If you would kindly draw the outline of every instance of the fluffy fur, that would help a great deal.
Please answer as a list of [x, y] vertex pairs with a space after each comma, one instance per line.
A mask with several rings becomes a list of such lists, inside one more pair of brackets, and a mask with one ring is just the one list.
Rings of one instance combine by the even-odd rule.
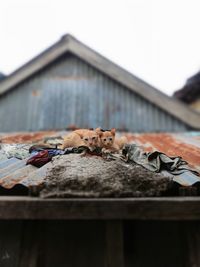
[[87, 146], [92, 151], [97, 147], [99, 146], [99, 137], [98, 133], [94, 130], [82, 129], [78, 129], [80, 130], [76, 130], [69, 134], [64, 137], [64, 141], [61, 147], [59, 148], [64, 149], [70, 147]]
[[115, 133], [116, 135], [116, 131], [113, 127], [110, 131], [102, 131], [99, 127], [98, 129], [97, 127], [96, 132], [98, 132], [100, 140], [100, 147], [102, 147], [102, 151], [105, 152], [119, 152], [123, 147], [126, 142], [127, 144], [127, 139], [125, 136], [119, 137], [121, 138], [116, 138]]

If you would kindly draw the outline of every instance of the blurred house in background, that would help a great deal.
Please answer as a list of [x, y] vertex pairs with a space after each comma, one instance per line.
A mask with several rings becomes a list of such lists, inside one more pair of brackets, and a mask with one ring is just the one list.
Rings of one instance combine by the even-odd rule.
[[178, 99], [187, 104], [195, 110], [199, 112], [200, 112], [200, 71], [186, 81], [186, 83], [183, 88], [179, 90], [174, 93], [174, 97]]
[[6, 77], [1, 71], [0, 74], [0, 82], [4, 80]]
[[0, 132], [27, 131], [32, 131], [69, 128], [73, 126], [82, 127], [100, 127], [107, 129], [114, 127], [120, 130], [136, 132], [164, 132], [168, 131], [175, 132], [196, 129], [200, 129], [200, 115], [193, 112], [185, 105], [169, 97], [102, 56], [70, 35], [65, 35], [56, 43], [41, 54], [20, 68], [5, 79], [0, 84]]

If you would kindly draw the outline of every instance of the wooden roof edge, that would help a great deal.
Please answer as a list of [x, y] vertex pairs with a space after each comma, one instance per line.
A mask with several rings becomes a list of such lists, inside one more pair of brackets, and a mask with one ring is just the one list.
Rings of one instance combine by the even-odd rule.
[[84, 198], [62, 199], [43, 199], [36, 197], [17, 197], [11, 196], [4, 197], [0, 196], [0, 219], [3, 220], [5, 219], [38, 220], [42, 219], [47, 220], [53, 220], [57, 219], [68, 220], [74, 219], [79, 220], [87, 219], [88, 220], [99, 219], [108, 220], [112, 219], [153, 220], [200, 220], [200, 214], [199, 209], [200, 201], [200, 197], [169, 197], [135, 198], [100, 198], [88, 199]]

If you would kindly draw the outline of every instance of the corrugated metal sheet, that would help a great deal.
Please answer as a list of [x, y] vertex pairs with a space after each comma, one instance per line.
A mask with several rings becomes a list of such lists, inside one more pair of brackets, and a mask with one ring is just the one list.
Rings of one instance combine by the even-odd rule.
[[116, 129], [140, 132], [170, 131], [175, 132], [187, 130], [187, 126], [179, 120], [175, 118], [130, 90], [95, 69], [77, 57], [67, 54], [49, 66], [45, 69], [19, 85], [14, 90], [0, 98], [0, 132], [21, 131], [33, 131], [57, 129], [64, 129], [70, 125], [76, 125], [79, 127], [97, 127], [108, 128], [115, 127]]
[[[165, 133], [163, 134], [139, 134], [125, 133], [130, 143], [132, 142], [136, 143], [144, 148], [144, 150], [149, 151], [158, 150], [165, 153], [170, 156], [180, 156], [189, 163], [190, 166], [200, 172], [200, 132], [198, 133], [172, 134]], [[5, 158], [0, 161], [0, 185], [4, 188], [9, 189], [13, 188], [18, 185], [30, 188], [40, 186], [43, 182], [48, 164], [39, 169], [30, 165], [26, 166], [26, 160], [21, 160], [14, 158], [9, 159]], [[30, 144], [44, 138], [52, 136], [61, 136], [67, 132], [36, 132], [34, 133], [30, 133], [1, 134], [0, 137], [2, 144], [21, 143], [25, 143]], [[192, 175], [184, 174], [179, 176], [174, 177], [174, 181], [175, 181], [182, 185], [189, 186], [197, 182], [200, 182], [200, 177]]]
[[[171, 134], [164, 133], [162, 134], [144, 134], [128, 135], [129, 141], [135, 142], [143, 147], [145, 151], [149, 152], [156, 150], [160, 151], [170, 156], [178, 156], [182, 157], [186, 161], [187, 161], [190, 167], [191, 167], [200, 173], [200, 133]], [[180, 184], [184, 186], [190, 186], [200, 181], [200, 177], [188, 172], [173, 177], [173, 180]]]
[[180, 156], [185, 160], [193, 167], [198, 170], [200, 170], [200, 133], [193, 135], [192, 133], [172, 134], [164, 133], [162, 134], [139, 134], [131, 135], [133, 134], [128, 135], [129, 141], [135, 142], [143, 146], [146, 151], [150, 151], [157, 150], [167, 154], [167, 155], [172, 156]]

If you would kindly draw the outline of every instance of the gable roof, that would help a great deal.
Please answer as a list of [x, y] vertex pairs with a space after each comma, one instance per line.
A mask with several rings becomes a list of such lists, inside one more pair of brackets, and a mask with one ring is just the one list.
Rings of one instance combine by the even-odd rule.
[[166, 95], [152, 86], [148, 84], [122, 68], [101, 55], [90, 48], [76, 39], [72, 35], [67, 34], [62, 37], [59, 41], [29, 62], [14, 72], [3, 81], [1, 82], [0, 87], [0, 96], [11, 89], [18, 84], [28, 78], [48, 65], [64, 54], [68, 52], [73, 54], [80, 58], [95, 68], [118, 82], [152, 103], [159, 107], [178, 119], [182, 121], [187, 125], [191, 127], [196, 129], [200, 129], [200, 114], [194, 111], [188, 107], [184, 104]]

